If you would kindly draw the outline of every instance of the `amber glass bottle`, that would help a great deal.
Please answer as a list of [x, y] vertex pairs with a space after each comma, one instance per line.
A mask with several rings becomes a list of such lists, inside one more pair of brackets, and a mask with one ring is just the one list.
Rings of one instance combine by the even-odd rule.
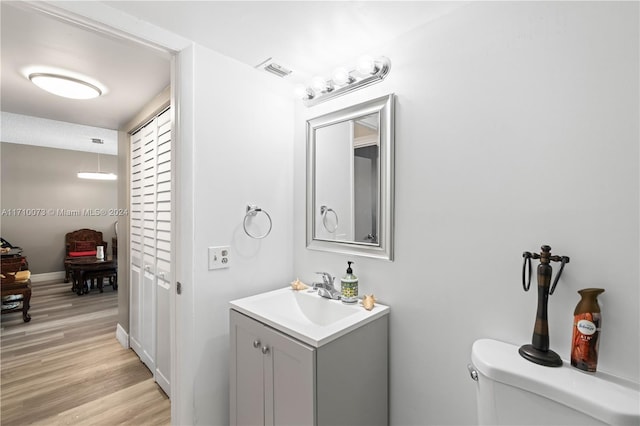
[[572, 344], [571, 355], [571, 364], [575, 367], [582, 370], [590, 372], [595, 372], [597, 367], [599, 342], [599, 336], [601, 324], [601, 311], [597, 300], [597, 296], [606, 290], [598, 288], [589, 288], [577, 291], [581, 295], [581, 299], [575, 308], [574, 315]]

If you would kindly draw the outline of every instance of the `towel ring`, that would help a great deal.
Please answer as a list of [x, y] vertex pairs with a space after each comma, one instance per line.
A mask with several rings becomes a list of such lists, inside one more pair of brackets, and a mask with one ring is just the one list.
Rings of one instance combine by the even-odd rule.
[[[328, 232], [333, 233], [338, 229], [338, 228], [339, 221], [337, 213], [333, 209], [323, 205], [320, 210], [321, 212], [323, 225]], [[326, 217], [329, 212], [332, 212], [335, 217], [335, 225], [332, 230], [327, 224]]]
[[[531, 284], [532, 268], [531, 262], [532, 254], [531, 252], [524, 252], [523, 255], [524, 260], [522, 270], [522, 284], [525, 291], [529, 291], [530, 285]], [[528, 273], [528, 281], [527, 278], [527, 271]]]
[[[247, 205], [246, 209], [246, 213], [243, 222], [243, 228], [245, 233], [250, 237], [254, 239], [262, 239], [269, 235], [271, 231], [272, 227], [272, 220], [269, 214], [264, 210], [255, 205]], [[269, 223], [268, 231], [262, 235], [257, 236], [250, 233], [247, 228], [247, 222], [248, 218], [256, 216], [260, 212], [264, 213], [268, 219]]]

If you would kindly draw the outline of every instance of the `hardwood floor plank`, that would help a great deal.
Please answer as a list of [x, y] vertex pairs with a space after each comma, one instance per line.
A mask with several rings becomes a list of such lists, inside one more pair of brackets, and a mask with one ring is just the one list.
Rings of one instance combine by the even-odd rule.
[[[91, 424], [129, 424], [133, 425], [150, 424], [167, 424], [171, 421], [169, 413], [162, 409], [162, 405], [167, 401], [167, 397], [154, 382], [145, 381], [117, 392], [102, 397], [90, 402], [45, 419], [37, 424], [56, 425], [63, 425], [74, 424], [78, 425]], [[130, 408], [114, 410], [113, 407], [122, 407], [124, 404]]]
[[70, 291], [69, 284], [56, 281], [34, 284], [30, 312], [32, 319], [30, 323], [24, 323], [20, 313], [3, 315], [0, 327], [0, 381], [0, 421], [2, 425], [40, 424], [45, 425], [107, 425], [132, 424], [170, 425], [170, 401], [154, 381], [151, 373], [132, 350], [123, 349], [115, 337], [117, 318], [117, 293], [108, 286], [102, 294], [96, 290], [80, 297]]

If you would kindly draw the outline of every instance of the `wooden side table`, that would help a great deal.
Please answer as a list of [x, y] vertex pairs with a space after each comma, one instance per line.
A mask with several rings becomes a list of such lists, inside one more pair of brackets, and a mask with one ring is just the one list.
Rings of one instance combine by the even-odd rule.
[[98, 286], [101, 292], [103, 291], [102, 284], [102, 279], [106, 277], [113, 279], [112, 284], [115, 291], [117, 288], [117, 259], [109, 256], [102, 260], [96, 258], [97, 257], [79, 257], [68, 260], [69, 267], [72, 273], [73, 279], [72, 289], [79, 296], [83, 294], [88, 293], [89, 289], [85, 284], [87, 279], [92, 278], [97, 278], [100, 280]]

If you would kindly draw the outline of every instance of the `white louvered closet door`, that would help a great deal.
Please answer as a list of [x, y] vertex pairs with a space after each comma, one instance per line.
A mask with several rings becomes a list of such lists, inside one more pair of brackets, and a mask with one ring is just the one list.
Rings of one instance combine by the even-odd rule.
[[170, 301], [172, 281], [171, 276], [171, 214], [172, 208], [171, 185], [171, 112], [167, 109], [131, 136], [131, 223], [130, 338], [131, 346], [154, 375], [155, 379], [165, 392], [170, 396]]
[[168, 110], [158, 116], [157, 121], [158, 134], [156, 170], [157, 177], [156, 194], [156, 278], [157, 316], [156, 339], [157, 344], [155, 377], [157, 382], [170, 397], [170, 307], [171, 285], [171, 220], [172, 204], [171, 181], [171, 118], [170, 111]]
[[157, 127], [156, 118], [142, 129], [142, 171], [143, 177], [142, 194], [143, 200], [142, 204], [143, 216], [142, 226], [143, 274], [141, 289], [141, 313], [142, 345], [143, 353], [141, 358], [151, 371], [155, 372], [155, 342], [156, 318], [155, 249], [156, 243], [155, 239], [156, 193], [156, 163], [157, 141]]
[[143, 353], [142, 346], [141, 313], [142, 256], [143, 211], [142, 202], [142, 131], [131, 136], [130, 147], [130, 157], [131, 161], [130, 172], [130, 278], [130, 313], [129, 336], [130, 346], [139, 356]]

